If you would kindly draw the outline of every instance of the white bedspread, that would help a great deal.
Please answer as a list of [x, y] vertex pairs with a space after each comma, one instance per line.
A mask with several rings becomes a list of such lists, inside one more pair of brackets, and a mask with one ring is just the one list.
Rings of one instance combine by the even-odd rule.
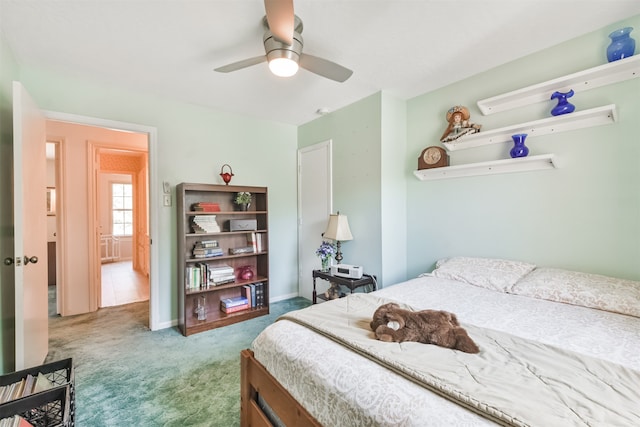
[[[413, 382], [380, 366], [376, 363], [343, 348], [338, 344], [299, 325], [286, 321], [279, 321], [265, 330], [254, 342], [253, 348], [257, 358], [323, 425], [330, 426], [454, 426], [491, 425], [492, 422], [437, 395], [429, 392]], [[447, 280], [425, 277], [377, 291], [376, 295], [405, 303], [417, 309], [442, 309], [456, 313], [461, 322], [508, 333], [525, 338], [539, 341], [640, 370], [640, 319], [634, 317], [501, 293]]]

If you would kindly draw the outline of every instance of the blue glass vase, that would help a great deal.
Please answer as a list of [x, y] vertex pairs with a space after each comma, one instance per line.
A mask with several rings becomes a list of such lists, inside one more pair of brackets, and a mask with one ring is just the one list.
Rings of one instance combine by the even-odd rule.
[[616, 30], [609, 34], [609, 38], [611, 38], [611, 42], [607, 49], [607, 58], [609, 62], [611, 62], [632, 56], [634, 55], [635, 49], [635, 40], [628, 35], [633, 29], [633, 27], [626, 27]]
[[550, 100], [557, 99], [559, 103], [551, 111], [552, 116], [556, 116], [573, 112], [575, 110], [575, 106], [566, 100], [574, 95], [574, 91], [570, 90], [569, 92], [563, 93], [557, 91], [552, 94]]
[[511, 136], [514, 142], [514, 146], [510, 151], [510, 156], [513, 158], [525, 157], [528, 155], [529, 151], [528, 147], [525, 144], [525, 140], [528, 135], [524, 133], [522, 134], [515, 134]]

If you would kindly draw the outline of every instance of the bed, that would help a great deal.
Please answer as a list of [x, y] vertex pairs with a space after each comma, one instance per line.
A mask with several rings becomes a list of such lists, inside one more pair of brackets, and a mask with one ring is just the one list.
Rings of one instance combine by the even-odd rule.
[[[587, 426], [640, 426], [640, 282], [546, 267], [518, 261], [486, 258], [454, 257], [440, 260], [433, 272], [368, 294], [356, 294], [289, 313], [265, 329], [241, 355], [241, 425], [406, 426], [576, 425]], [[367, 326], [376, 307], [389, 300], [414, 310], [435, 309], [453, 312], [482, 351], [475, 355], [419, 343], [381, 343]]]

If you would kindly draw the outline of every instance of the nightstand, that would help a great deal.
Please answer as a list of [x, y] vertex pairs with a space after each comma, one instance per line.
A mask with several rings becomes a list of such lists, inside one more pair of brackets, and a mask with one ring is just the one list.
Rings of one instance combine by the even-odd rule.
[[313, 304], [317, 304], [317, 299], [328, 300], [323, 293], [318, 295], [316, 289], [316, 279], [318, 278], [329, 281], [331, 283], [335, 283], [341, 286], [347, 287], [352, 294], [355, 289], [369, 285], [368, 292], [377, 290], [377, 284], [376, 277], [373, 275], [363, 274], [362, 278], [358, 279], [352, 279], [333, 275], [329, 272], [323, 272], [320, 270], [313, 270], [313, 287], [312, 300]]

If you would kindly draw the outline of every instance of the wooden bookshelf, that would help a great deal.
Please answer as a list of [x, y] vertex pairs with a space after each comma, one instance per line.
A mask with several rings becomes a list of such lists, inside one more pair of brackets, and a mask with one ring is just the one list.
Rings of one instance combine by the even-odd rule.
[[[176, 189], [178, 226], [177, 230], [178, 253], [177, 253], [179, 329], [186, 336], [269, 314], [268, 198], [267, 187], [214, 185], [208, 184], [180, 183]], [[243, 286], [262, 283], [262, 305], [227, 314], [220, 309], [221, 300], [243, 295]], [[209, 270], [225, 266], [233, 268], [234, 281], [230, 283], [216, 284], [201, 275], [200, 282], [194, 282], [188, 272], [205, 264]], [[207, 241], [216, 241], [220, 253], [214, 256], [194, 257], [194, 248], [198, 242], [202, 243]], [[232, 202], [238, 192], [251, 192], [252, 200], [247, 211], [242, 211]], [[220, 230], [196, 232], [193, 225], [195, 217], [216, 223]], [[230, 221], [244, 220], [255, 225], [255, 229], [230, 231]], [[252, 235], [260, 242], [251, 253], [231, 254], [230, 249], [234, 249], [251, 246]], [[219, 211], [196, 211], [193, 206], [199, 203], [215, 204]], [[241, 269], [248, 266], [253, 273], [252, 279], [242, 279], [239, 275]], [[198, 304], [205, 306], [206, 318], [199, 321], [196, 311]]]

